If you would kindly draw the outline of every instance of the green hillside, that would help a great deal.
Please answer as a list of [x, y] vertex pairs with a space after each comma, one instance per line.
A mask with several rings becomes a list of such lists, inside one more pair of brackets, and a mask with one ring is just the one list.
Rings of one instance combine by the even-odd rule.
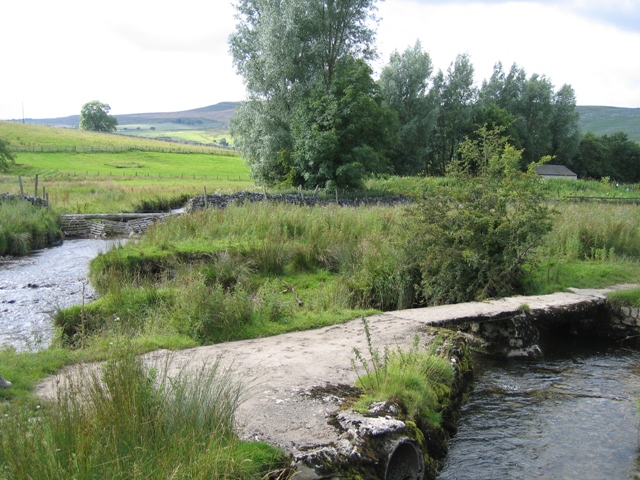
[[161, 139], [156, 140], [145, 138], [138, 138], [126, 135], [85, 131], [74, 129], [0, 121], [0, 138], [8, 140], [11, 147], [18, 152], [31, 150], [40, 151], [65, 151], [62, 149], [76, 149], [92, 147], [101, 147], [109, 152], [109, 148], [116, 150], [141, 149], [155, 151], [186, 151], [216, 153], [224, 155], [238, 155], [233, 151], [206, 147], [202, 145], [185, 145], [166, 142]]
[[627, 133], [629, 139], [640, 142], [640, 108], [626, 108], [595, 106], [578, 106], [577, 109], [580, 115], [580, 123], [583, 133], [590, 131], [600, 135], [606, 134], [610, 134], [621, 131]]

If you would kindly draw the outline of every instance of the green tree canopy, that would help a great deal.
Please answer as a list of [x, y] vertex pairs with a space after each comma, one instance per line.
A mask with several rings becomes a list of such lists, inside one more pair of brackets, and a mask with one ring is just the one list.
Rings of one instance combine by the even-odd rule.
[[361, 187], [362, 178], [367, 173], [386, 173], [391, 171], [386, 155], [389, 145], [393, 144], [396, 126], [394, 113], [384, 106], [376, 84], [371, 77], [371, 69], [363, 60], [347, 57], [336, 63], [334, 77], [330, 88], [319, 83], [307, 99], [296, 106], [292, 131], [294, 146], [292, 155], [294, 178], [292, 183], [329, 188], [342, 188]]
[[[340, 88], [333, 86], [346, 59], [367, 60], [372, 57], [374, 32], [371, 26], [376, 0], [291, 0], [284, 2], [277, 0], [239, 0], [236, 5], [238, 24], [229, 39], [230, 50], [237, 70], [244, 78], [248, 96], [232, 121], [232, 134], [248, 163], [256, 180], [266, 183], [299, 182], [312, 187], [318, 186], [334, 177], [335, 173], [317, 174], [324, 170], [323, 166], [314, 164], [312, 171], [306, 171], [309, 161], [301, 161], [309, 153], [303, 149], [311, 140], [293, 131], [296, 123], [302, 121], [308, 126], [315, 125], [316, 134], [326, 128], [341, 136], [340, 154], [350, 156], [349, 149], [362, 149], [362, 141], [357, 141], [349, 145], [341, 130], [347, 128], [336, 109], [323, 113], [314, 105], [335, 100], [342, 104], [349, 99], [360, 102], [362, 95], [341, 95]], [[327, 149], [329, 135], [323, 132], [321, 144]], [[362, 172], [373, 170], [368, 161], [361, 164]], [[351, 163], [346, 157], [336, 161], [340, 165]], [[318, 159], [327, 159], [326, 155], [318, 152]], [[326, 118], [332, 112], [339, 116], [332, 119]]]
[[15, 163], [15, 153], [9, 149], [9, 142], [1, 138], [0, 139], [0, 171], [4, 171], [8, 170], [11, 165]]
[[386, 105], [397, 113], [399, 125], [398, 130], [398, 143], [392, 155], [391, 163], [395, 173], [400, 175], [415, 174], [425, 171], [427, 164], [427, 155], [431, 147], [438, 106], [436, 102], [435, 91], [430, 89], [431, 77], [433, 69], [431, 59], [428, 53], [423, 51], [421, 45], [418, 40], [414, 46], [407, 48], [403, 53], [393, 52], [389, 63], [381, 72], [379, 84]]
[[111, 107], [107, 104], [95, 100], [84, 104], [81, 109], [79, 127], [82, 130], [105, 132], [114, 132], [118, 123], [116, 118], [108, 113]]
[[501, 129], [493, 130], [483, 127], [473, 135], [477, 140], [466, 139], [460, 146], [461, 168], [454, 170], [460, 181], [454, 187], [442, 187], [432, 197], [425, 196], [410, 207], [406, 220], [406, 230], [411, 233], [407, 246], [411, 263], [419, 265], [419, 284], [423, 302], [430, 305], [478, 300], [521, 293], [525, 276], [525, 267], [533, 262], [533, 254], [551, 228], [551, 212], [540, 194], [533, 168], [524, 173], [518, 170], [522, 152], [509, 144], [507, 138], [502, 136]]

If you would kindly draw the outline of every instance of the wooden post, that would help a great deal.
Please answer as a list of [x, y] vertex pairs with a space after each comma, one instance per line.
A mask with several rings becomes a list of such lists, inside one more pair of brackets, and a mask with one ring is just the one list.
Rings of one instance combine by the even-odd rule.
[[38, 195], [38, 175], [36, 172], [35, 179], [35, 196], [37, 199]]
[[208, 208], [208, 201], [206, 187], [205, 185], [204, 190], [204, 203], [205, 209]]
[[50, 208], [49, 200], [49, 196], [47, 191], [45, 199], [46, 201], [46, 207], [49, 208]]
[[45, 199], [46, 197], [46, 187], [44, 186], [42, 186], [42, 198]]
[[21, 199], [25, 198], [24, 197], [23, 183], [22, 182], [21, 176], [19, 176], [18, 179], [19, 180], [20, 192]]

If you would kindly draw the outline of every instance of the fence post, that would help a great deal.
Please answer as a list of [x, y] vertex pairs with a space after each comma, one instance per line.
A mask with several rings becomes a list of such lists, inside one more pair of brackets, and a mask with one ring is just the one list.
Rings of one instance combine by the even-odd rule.
[[18, 176], [19, 183], [20, 189], [20, 194], [22, 200], [24, 197], [24, 193], [22, 180], [21, 176]]
[[207, 195], [206, 186], [204, 186], [204, 201], [205, 209], [209, 208], [208, 207], [208, 200]]
[[38, 175], [36, 172], [35, 179], [35, 195], [34, 195], [37, 199], [38, 195]]

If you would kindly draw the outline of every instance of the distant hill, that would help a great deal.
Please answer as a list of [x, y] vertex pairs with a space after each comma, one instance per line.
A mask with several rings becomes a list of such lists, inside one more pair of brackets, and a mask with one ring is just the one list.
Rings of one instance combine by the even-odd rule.
[[[120, 128], [129, 125], [139, 126], [143, 125], [152, 126], [163, 125], [167, 130], [168, 124], [175, 124], [177, 129], [227, 129], [231, 118], [240, 102], [224, 102], [213, 105], [190, 110], [175, 112], [145, 113], [135, 114], [115, 115]], [[25, 119], [25, 123], [75, 128], [79, 124], [79, 115], [45, 119]], [[23, 120], [10, 120], [15, 122]]]
[[626, 133], [630, 139], [640, 143], [640, 108], [625, 108], [598, 106], [578, 106], [577, 109], [580, 115], [580, 123], [583, 133], [590, 131], [600, 135], [622, 131]]
[[[158, 135], [172, 136], [166, 132], [175, 131], [183, 131], [183, 137], [185, 130], [228, 130], [230, 120], [241, 102], [223, 102], [217, 104], [195, 109], [177, 112], [145, 113], [121, 115], [115, 115], [119, 124], [119, 130], [123, 133], [149, 135], [150, 128]], [[580, 125], [583, 133], [591, 131], [600, 135], [622, 131], [628, 134], [629, 139], [640, 142], [640, 108], [624, 108], [600, 106], [578, 106], [577, 110], [580, 115]], [[79, 122], [79, 115], [48, 119], [25, 119], [25, 123], [76, 128]]]

